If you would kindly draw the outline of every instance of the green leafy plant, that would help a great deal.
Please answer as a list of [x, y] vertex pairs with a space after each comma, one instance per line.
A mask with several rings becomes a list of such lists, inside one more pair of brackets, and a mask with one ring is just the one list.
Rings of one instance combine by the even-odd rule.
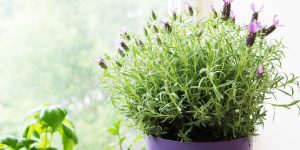
[[[118, 141], [117, 143], [113, 143], [106, 147], [106, 150], [116, 150], [116, 148], [117, 146], [119, 150], [123, 150], [124, 148], [124, 145], [123, 144], [127, 137], [122, 135], [121, 130], [121, 126], [122, 122], [123, 121], [119, 120], [115, 122], [112, 127], [108, 129], [108, 133], [114, 136], [117, 136], [118, 137]], [[142, 139], [143, 139], [143, 136], [139, 135], [136, 137], [135, 137], [128, 147], [129, 148], [125, 148], [127, 150], [132, 150], [133, 146]]]
[[0, 149], [3, 150], [7, 149], [10, 150], [18, 150], [23, 148], [28, 147], [33, 144], [37, 142], [38, 141], [30, 139], [22, 138], [18, 138], [14, 136], [10, 135], [7, 135], [0, 138]]
[[57, 133], [61, 136], [63, 147], [64, 150], [72, 150], [74, 146], [78, 143], [78, 141], [73, 123], [66, 119], [67, 113], [66, 109], [56, 105], [52, 106], [44, 106], [33, 111], [28, 117], [28, 119], [32, 119], [32, 123], [27, 126], [23, 134], [23, 138], [19, 138], [9, 135], [0, 138], [0, 149], [7, 150], [21, 150], [19, 149], [36, 150], [40, 149], [43, 150], [55, 150], [58, 148], [52, 147], [52, 139], [54, 134]]
[[[281, 71], [281, 62], [284, 55], [283, 51], [284, 47], [281, 40], [267, 38], [279, 25], [279, 21], [274, 17], [273, 25], [263, 28], [258, 20], [258, 13], [252, 5], [253, 12], [251, 23], [246, 27], [235, 23], [235, 17], [231, 12], [231, 0], [224, 0], [224, 6], [221, 14], [213, 8], [213, 13], [207, 17], [202, 19], [197, 18], [199, 10], [189, 6], [187, 11], [178, 14], [174, 12], [163, 20], [158, 20], [158, 16], [153, 12], [149, 21], [143, 30], [143, 35], [126, 32], [121, 33], [122, 39], [117, 50], [120, 56], [106, 56], [99, 59], [99, 64], [102, 69], [102, 74], [100, 78], [102, 87], [106, 89], [111, 93], [110, 97], [114, 106], [134, 123], [136, 127], [148, 135], [174, 140], [189, 141], [212, 141], [229, 140], [256, 135], [257, 126], [263, 125], [266, 114], [264, 105], [269, 104], [288, 108], [300, 102], [294, 99], [294, 88], [299, 87], [296, 75], [289, 75]], [[282, 92], [291, 97], [292, 102], [288, 101], [284, 104], [275, 104], [276, 92]]]

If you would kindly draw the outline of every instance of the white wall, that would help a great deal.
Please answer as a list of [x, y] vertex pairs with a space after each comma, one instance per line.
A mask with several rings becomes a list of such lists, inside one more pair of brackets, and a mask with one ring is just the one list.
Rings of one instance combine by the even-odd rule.
[[[299, 43], [300, 45], [299, 37], [300, 33], [299, 26], [300, 13], [299, 12], [300, 1], [294, 0], [285, 1], [281, 0], [255, 0], [256, 3], [264, 4], [264, 9], [261, 18], [263, 23], [270, 24], [272, 23], [273, 14], [277, 14], [280, 21], [284, 26], [280, 27], [277, 31], [273, 33], [272, 37], [279, 39], [284, 38], [285, 45], [288, 47], [285, 51], [286, 57], [284, 61], [284, 71], [288, 72], [292, 72], [299, 76], [300, 76], [300, 54]], [[300, 117], [297, 109], [288, 110], [279, 108], [275, 109], [275, 117], [273, 121], [273, 114], [274, 110], [270, 107], [268, 108], [269, 112], [265, 126], [259, 131], [260, 135], [256, 139], [255, 143], [256, 145], [254, 150], [300, 150]], [[251, 1], [240, 1], [236, 0], [234, 3], [233, 9], [235, 9], [238, 15], [238, 20], [248, 23], [251, 12], [249, 5]], [[297, 95], [299, 95], [300, 91], [297, 91]]]
[[[260, 18], [263, 24], [272, 24], [272, 20], [274, 15], [278, 15], [278, 18], [283, 26], [274, 32], [269, 38], [278, 38], [276, 39], [284, 38], [285, 45], [288, 47], [285, 51], [286, 56], [284, 62], [284, 72], [292, 72], [299, 76], [300, 76], [300, 1], [298, 0], [235, 0], [233, 3], [233, 9], [237, 16], [237, 22], [244, 24], [249, 23], [252, 11], [250, 8], [250, 3], [255, 2], [259, 6], [264, 5], [263, 13], [262, 11]], [[267, 107], [268, 113], [267, 119], [264, 126], [260, 128], [259, 132], [260, 136], [255, 137], [254, 142], [255, 145], [253, 150], [300, 150], [300, 121], [299, 110], [296, 108], [290, 110], [279, 108], [275, 109], [275, 117], [273, 121], [274, 108], [270, 107]], [[221, 9], [223, 2], [222, 0], [214, 0], [217, 8]], [[202, 3], [207, 3], [204, 5], [208, 6], [211, 1], [207, 0], [203, 0]], [[296, 91], [299, 99], [300, 91]], [[286, 100], [285, 97], [281, 96], [281, 100]], [[285, 101], [277, 101], [279, 103]]]

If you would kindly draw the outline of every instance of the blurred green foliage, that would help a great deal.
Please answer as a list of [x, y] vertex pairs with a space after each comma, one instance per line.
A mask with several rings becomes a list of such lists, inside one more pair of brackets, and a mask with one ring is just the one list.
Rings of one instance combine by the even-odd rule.
[[124, 134], [123, 131], [123, 127], [122, 120], [117, 120], [107, 131], [109, 134], [118, 138], [114, 143], [110, 143], [110, 144], [106, 146], [105, 150], [121, 150], [125, 149], [127, 150], [131, 150], [135, 149], [134, 145], [140, 144], [138, 148], [137, 146], [136, 149], [138, 149], [145, 150], [145, 149], [144, 145], [139, 142], [143, 139], [144, 139], [144, 136], [140, 135], [138, 135], [131, 141], [129, 141], [131, 143], [126, 145], [128, 145], [127, 147], [123, 146], [125, 145], [125, 141], [127, 141], [129, 140], [127, 139], [131, 137], [127, 135], [130, 133]]
[[137, 32], [141, 28], [152, 8], [162, 13], [161, 11], [166, 11], [167, 5], [167, 1], [155, 0], [149, 1], [133, 0], [129, 1], [121, 0], [51, 0], [46, 1], [30, 0], [0, 0], [0, 135], [8, 134], [21, 135], [16, 130], [21, 119], [12, 116], [22, 116], [22, 113], [45, 103], [59, 103], [67, 107], [74, 122], [80, 141], [77, 149], [103, 149], [105, 144], [115, 140], [105, 133], [107, 129], [114, 121], [116, 117], [109, 102], [105, 100], [105, 96], [98, 87], [97, 74], [98, 66], [93, 59], [105, 52], [113, 52], [115, 43], [119, 36], [119, 29], [124, 26], [130, 31]]
[[[36, 150], [41, 149], [46, 150], [58, 150], [57, 146], [52, 144], [53, 139], [54, 135], [58, 135], [61, 141], [60, 145], [62, 146], [58, 149], [69, 150], [73, 150], [74, 146], [78, 143], [78, 138], [75, 132], [75, 128], [73, 123], [66, 118], [68, 113], [66, 109], [62, 107], [57, 105], [51, 106], [45, 106], [32, 110], [26, 118], [31, 120], [30, 122], [24, 130], [22, 137], [16, 137], [11, 135], [7, 135], [0, 137], [0, 150], [25, 150], [23, 149], [31, 150]], [[58, 139], [57, 137], [54, 138]]]

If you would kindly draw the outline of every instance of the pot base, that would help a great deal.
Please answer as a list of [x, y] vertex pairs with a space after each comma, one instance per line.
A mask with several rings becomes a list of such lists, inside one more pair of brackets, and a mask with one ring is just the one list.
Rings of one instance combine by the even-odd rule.
[[147, 136], [146, 139], [146, 144], [147, 150], [251, 150], [252, 148], [252, 139], [248, 137], [230, 141], [212, 142], [199, 142], [183, 143], [179, 141], [174, 141], [158, 138]]

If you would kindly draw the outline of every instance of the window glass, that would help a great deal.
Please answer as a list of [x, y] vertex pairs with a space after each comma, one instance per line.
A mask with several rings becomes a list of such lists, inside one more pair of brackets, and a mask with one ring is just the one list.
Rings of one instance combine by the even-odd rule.
[[100, 149], [113, 140], [107, 135], [106, 130], [112, 123], [115, 117], [110, 102], [106, 100], [99, 88], [98, 77], [99, 68], [94, 58], [105, 52], [110, 53], [115, 53], [114, 44], [117, 40], [119, 36], [119, 29], [124, 26], [130, 31], [139, 32], [146, 21], [148, 15], [152, 8], [162, 14], [167, 13], [167, 1], [157, 0], [146, 1], [136, 0], [50, 0], [45, 1], [33, 0], [0, 0], [0, 135], [9, 134], [20, 134], [17, 129], [21, 129], [22, 117], [25, 112], [42, 105], [46, 103], [51, 104], [61, 104], [65, 106], [69, 109], [71, 119], [75, 122], [80, 141], [78, 149]]

